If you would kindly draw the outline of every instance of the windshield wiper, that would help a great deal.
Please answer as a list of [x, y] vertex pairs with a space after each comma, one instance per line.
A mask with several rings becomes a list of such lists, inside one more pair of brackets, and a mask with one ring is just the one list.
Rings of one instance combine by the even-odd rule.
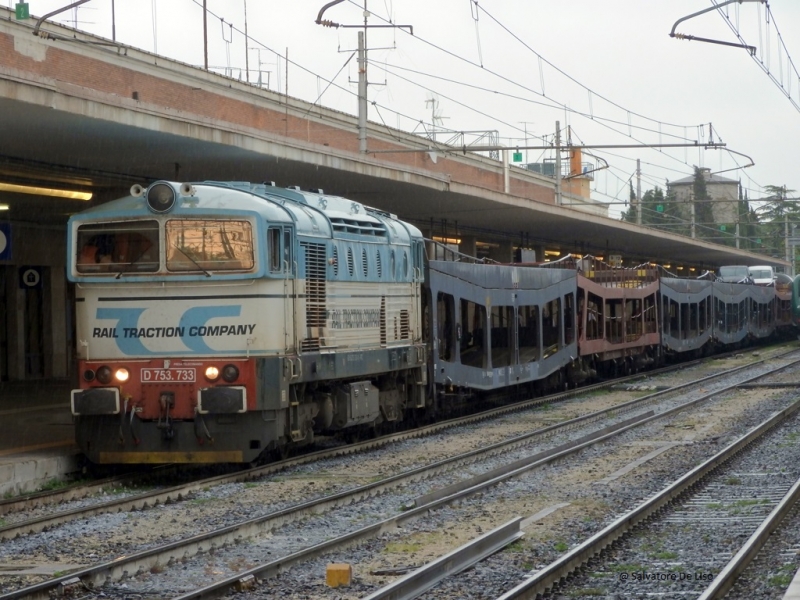
[[211, 274], [205, 269], [191, 256], [181, 248], [177, 244], [173, 243], [173, 247], [175, 248], [185, 256], [200, 270], [207, 276], [205, 277], [211, 277]]
[[124, 273], [128, 272], [130, 267], [137, 262], [142, 258], [149, 248], [149, 246], [139, 252], [139, 253], [131, 262], [125, 263], [122, 269], [117, 272], [115, 279], [119, 279]]

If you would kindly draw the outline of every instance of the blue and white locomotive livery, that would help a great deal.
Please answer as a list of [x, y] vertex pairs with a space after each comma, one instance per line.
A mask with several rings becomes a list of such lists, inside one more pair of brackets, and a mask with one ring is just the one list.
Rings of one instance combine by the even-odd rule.
[[599, 377], [611, 377], [686, 356], [696, 356], [766, 338], [800, 323], [797, 280], [766, 286], [674, 277], [655, 265], [619, 270], [589, 256], [546, 266], [485, 264], [460, 254], [453, 260], [428, 260], [421, 231], [391, 215], [324, 192], [237, 182], [174, 183], [160, 180], [144, 188], [134, 185], [130, 195], [70, 218], [68, 277], [75, 284], [79, 388], [71, 396], [77, 443], [93, 463], [248, 463], [312, 443], [315, 435], [371, 432], [384, 425], [434, 418], [483, 399], [532, 396]]
[[74, 216], [69, 223], [69, 279], [76, 283], [77, 329], [80, 387], [71, 393], [78, 444], [90, 461], [98, 463], [249, 462], [266, 452], [313, 442], [313, 434], [401, 419], [407, 409], [424, 407], [425, 372], [420, 309], [423, 243], [419, 230], [389, 215], [341, 198], [260, 184], [208, 182], [188, 185], [159, 181], [144, 189], [134, 185], [132, 195]]

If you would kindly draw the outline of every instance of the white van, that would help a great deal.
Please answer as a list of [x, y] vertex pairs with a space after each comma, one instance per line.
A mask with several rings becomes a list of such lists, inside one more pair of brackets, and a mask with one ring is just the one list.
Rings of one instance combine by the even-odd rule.
[[774, 268], [770, 266], [750, 266], [748, 269], [749, 275], [754, 284], [765, 286], [773, 285], [775, 278]]
[[749, 274], [749, 270], [747, 266], [741, 265], [732, 265], [728, 266], [722, 266], [719, 268], [718, 281], [726, 283], [752, 283]]

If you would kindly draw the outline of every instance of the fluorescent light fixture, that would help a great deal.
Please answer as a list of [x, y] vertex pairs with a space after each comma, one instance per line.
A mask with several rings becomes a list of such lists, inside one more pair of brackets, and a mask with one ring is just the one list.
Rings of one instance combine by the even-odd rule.
[[4, 183], [0, 182], [0, 191], [11, 192], [55, 197], [87, 201], [91, 199], [93, 195], [91, 192], [83, 192], [42, 187]]
[[7, 204], [0, 204], [0, 211], [5, 211], [9, 210], [9, 205]]
[[453, 238], [437, 236], [433, 236], [433, 240], [441, 243], [448, 244], [460, 244], [462, 239], [458, 238]]

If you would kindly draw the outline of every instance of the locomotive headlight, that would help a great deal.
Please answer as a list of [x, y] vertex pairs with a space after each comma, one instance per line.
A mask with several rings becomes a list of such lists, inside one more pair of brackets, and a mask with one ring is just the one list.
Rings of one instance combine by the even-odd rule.
[[176, 199], [176, 195], [174, 189], [169, 185], [165, 183], [155, 183], [147, 190], [146, 197], [147, 205], [153, 212], [160, 213], [164, 213], [170, 211], [174, 206]]
[[106, 366], [101, 366], [96, 373], [96, 378], [99, 383], [106, 385], [110, 383], [112, 378], [112, 371], [110, 367]]
[[91, 369], [86, 369], [83, 373], [83, 377], [85, 381], [90, 382], [94, 380], [96, 375], [94, 371]]
[[208, 366], [205, 371], [205, 376], [207, 380], [211, 381], [215, 381], [219, 378], [220, 372], [219, 374], [219, 369], [215, 366]]
[[235, 381], [239, 376], [239, 370], [236, 366], [232, 364], [227, 364], [223, 369], [222, 377], [226, 382], [230, 383]]
[[129, 378], [129, 371], [124, 368], [120, 368], [113, 374], [116, 380], [122, 383], [126, 382]]

